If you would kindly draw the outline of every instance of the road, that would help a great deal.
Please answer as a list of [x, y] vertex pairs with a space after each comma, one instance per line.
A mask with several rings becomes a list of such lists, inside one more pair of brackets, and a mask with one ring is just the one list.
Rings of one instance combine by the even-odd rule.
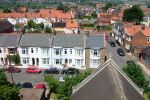
[[[13, 73], [13, 75], [12, 73], [13, 77], [15, 83], [21, 82], [19, 83], [30, 82], [34, 85], [40, 82], [47, 84], [46, 83], [44, 80], [44, 74], [43, 73], [37, 74], [30, 74], [26, 73], [26, 69], [21, 69], [21, 72], [19, 73]], [[10, 73], [5, 72], [6, 75], [9, 82], [10, 81], [11, 82], [12, 81], [11, 78], [11, 74]], [[58, 79], [60, 77], [65, 75], [60, 74], [56, 74], [58, 75], [54, 74], [54, 77]]]
[[[121, 70], [126, 64], [127, 60], [135, 60], [133, 61], [137, 62], [137, 58], [133, 56], [128, 56], [130, 55], [125, 54], [125, 56], [119, 56], [117, 52], [117, 49], [120, 48], [116, 43], [116, 47], [111, 47], [109, 43], [106, 43], [107, 47], [106, 48], [106, 54], [109, 54], [106, 56], [110, 57], [108, 56], [112, 56], [112, 58], [120, 68]], [[143, 74], [145, 74], [145, 78], [150, 81], [150, 76], [145, 73]]]

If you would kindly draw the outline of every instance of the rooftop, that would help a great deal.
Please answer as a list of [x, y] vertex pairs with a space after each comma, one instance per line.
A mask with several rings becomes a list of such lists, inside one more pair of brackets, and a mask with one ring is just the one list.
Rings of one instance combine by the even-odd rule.
[[77, 88], [72, 95], [71, 99], [74, 100], [109, 100], [144, 100], [143, 96], [142, 96], [141, 92], [138, 88], [119, 68], [112, 59], [108, 59], [110, 60], [106, 62], [104, 66], [100, 67], [96, 73], [94, 74]]

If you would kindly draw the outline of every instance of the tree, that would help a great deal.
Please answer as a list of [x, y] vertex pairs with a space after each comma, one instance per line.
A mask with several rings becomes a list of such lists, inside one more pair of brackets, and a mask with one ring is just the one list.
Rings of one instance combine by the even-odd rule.
[[0, 86], [3, 85], [8, 84], [7, 79], [3, 71], [4, 70], [0, 70]]
[[44, 29], [44, 23], [41, 23], [39, 24], [40, 28]]
[[107, 3], [103, 8], [104, 11], [106, 11], [114, 5], [111, 3]]
[[96, 27], [99, 33], [100, 29], [100, 25], [97, 25]]
[[7, 57], [10, 62], [14, 62], [16, 64], [20, 64], [20, 58], [19, 54], [15, 54], [17, 55], [8, 55]]
[[52, 32], [51, 28], [47, 27], [45, 27], [45, 32], [48, 33], [52, 33]]
[[61, 3], [60, 3], [57, 8], [59, 10], [63, 10], [64, 12], [68, 12], [69, 11], [69, 7], [67, 6], [65, 6]]
[[57, 93], [60, 86], [59, 81], [58, 83], [58, 79], [57, 81], [52, 75], [47, 76], [45, 78], [46, 83], [47, 82], [50, 89], [51, 93], [54, 92], [52, 93]]
[[12, 12], [11, 9], [6, 8], [6, 10], [5, 8], [3, 12], [6, 13], [11, 13]]
[[144, 15], [142, 10], [137, 6], [133, 6], [132, 8], [129, 8], [124, 11], [123, 16], [123, 21], [132, 22], [137, 23], [135, 24], [139, 24], [142, 20], [143, 22], [143, 19]]
[[34, 21], [33, 20], [29, 20], [28, 23], [28, 27], [33, 28], [35, 28], [36, 25]]
[[97, 18], [97, 13], [95, 11], [91, 13], [92, 18]]
[[17, 95], [19, 95], [19, 91], [15, 86], [15, 85], [8, 82], [3, 70], [0, 70], [0, 99], [3, 100], [12, 100], [12, 98], [15, 100], [19, 100], [19, 96]]

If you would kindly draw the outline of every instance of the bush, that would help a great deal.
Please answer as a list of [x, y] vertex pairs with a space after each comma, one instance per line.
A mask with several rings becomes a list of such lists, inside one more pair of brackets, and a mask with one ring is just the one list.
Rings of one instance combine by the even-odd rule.
[[144, 89], [144, 92], [149, 92], [150, 90], [149, 83], [150, 82], [146, 80], [144, 76], [144, 72], [143, 74], [142, 70], [139, 65], [135, 64], [127, 64], [126, 67], [123, 68], [123, 70], [127, 75], [130, 79], [131, 78], [132, 81], [139, 87]]

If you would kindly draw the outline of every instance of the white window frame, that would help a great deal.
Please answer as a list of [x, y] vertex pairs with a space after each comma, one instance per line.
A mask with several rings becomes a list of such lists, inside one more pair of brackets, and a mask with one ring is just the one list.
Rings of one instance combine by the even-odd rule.
[[60, 59], [54, 59], [54, 64], [56, 64], [57, 65], [62, 63], [62, 60]]
[[31, 49], [31, 53], [34, 53], [34, 49], [32, 47]]
[[61, 49], [54, 49], [54, 54], [57, 55], [61, 55]]
[[147, 42], [150, 43], [150, 37], [147, 37]]
[[28, 49], [26, 48], [22, 48], [22, 54], [28, 54]]
[[44, 65], [48, 65], [49, 63], [49, 58], [42, 58], [42, 64]]
[[70, 54], [72, 54], [72, 49], [70, 49]]
[[47, 48], [42, 48], [42, 49], [41, 53], [42, 51], [42, 55], [46, 56], [50, 53], [48, 51], [50, 50]]
[[66, 56], [67, 52], [67, 49], [64, 49], [64, 53]]
[[99, 58], [98, 60], [93, 59], [95, 60], [91, 60], [92, 64], [92, 66], [99, 66], [100, 60], [99, 62]]
[[94, 56], [99, 56], [99, 50], [92, 50], [93, 57]]
[[29, 64], [29, 58], [22, 58], [23, 65], [24, 64]]
[[76, 59], [75, 63], [76, 63], [77, 66], [82, 66], [83, 64], [83, 59]]
[[83, 56], [83, 49], [77, 49], [76, 51], [76, 55], [79, 56]]

